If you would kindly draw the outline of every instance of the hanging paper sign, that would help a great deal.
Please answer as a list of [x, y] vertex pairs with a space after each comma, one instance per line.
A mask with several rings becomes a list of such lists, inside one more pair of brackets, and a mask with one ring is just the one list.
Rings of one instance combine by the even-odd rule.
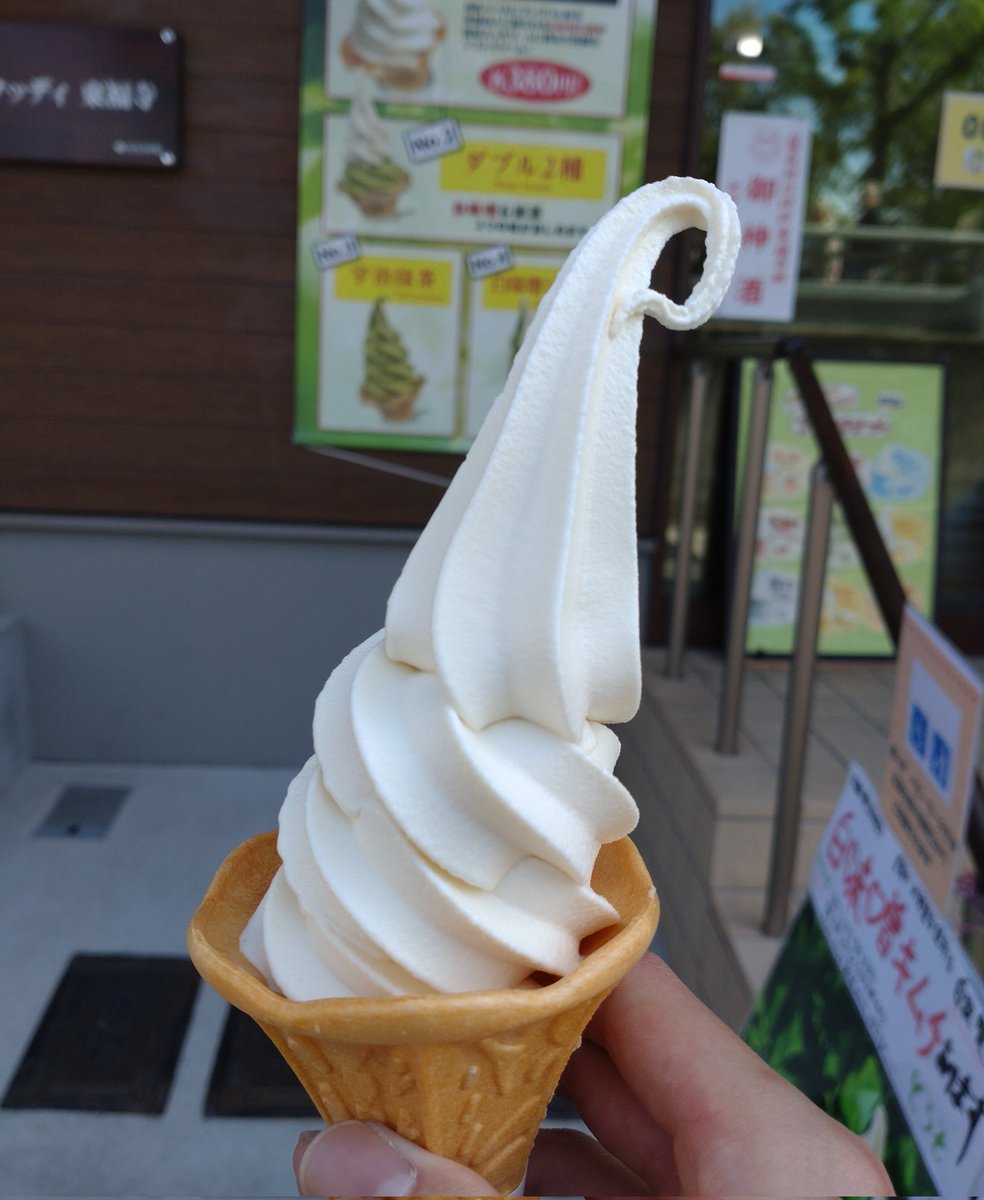
[[734, 199], [741, 222], [743, 238], [733, 281], [718, 311], [717, 317], [743, 320], [789, 322], [794, 317], [802, 242], [803, 220], [810, 161], [811, 129], [809, 122], [795, 118], [728, 111], [722, 119], [716, 183]]

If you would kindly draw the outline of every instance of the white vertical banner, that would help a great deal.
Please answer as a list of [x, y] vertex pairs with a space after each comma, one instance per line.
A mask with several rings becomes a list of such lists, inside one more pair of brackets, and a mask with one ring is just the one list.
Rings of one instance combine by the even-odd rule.
[[741, 220], [743, 239], [732, 286], [716, 314], [722, 318], [787, 322], [794, 317], [811, 149], [811, 125], [803, 119], [728, 111], [722, 119], [717, 170], [717, 185], [732, 196]]

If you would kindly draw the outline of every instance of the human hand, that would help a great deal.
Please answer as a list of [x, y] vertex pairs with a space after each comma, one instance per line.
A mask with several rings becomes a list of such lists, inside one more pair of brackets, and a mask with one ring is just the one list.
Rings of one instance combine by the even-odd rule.
[[[634, 968], [600, 1009], [562, 1077], [561, 1091], [572, 1099], [594, 1138], [573, 1130], [544, 1129], [537, 1138], [527, 1173], [526, 1192], [538, 1195], [642, 1196], [699, 1195], [893, 1195], [892, 1183], [874, 1152], [779, 1076], [691, 994], [663, 962], [650, 953]], [[471, 1170], [426, 1152], [380, 1126], [347, 1122], [300, 1141], [293, 1157], [301, 1195], [494, 1195], [494, 1189]]]

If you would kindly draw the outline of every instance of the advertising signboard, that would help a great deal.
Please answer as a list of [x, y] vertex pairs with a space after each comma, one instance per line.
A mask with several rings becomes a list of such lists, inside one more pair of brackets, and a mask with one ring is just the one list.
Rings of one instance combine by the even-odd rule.
[[945, 92], [943, 98], [934, 180], [936, 186], [984, 191], [984, 93]]
[[464, 452], [505, 380], [536, 307], [577, 240], [624, 194], [643, 182], [656, 0], [415, 0], [392, 26], [355, 0], [306, 0], [300, 143], [295, 436], [300, 443]]
[[0, 159], [171, 169], [179, 162], [180, 40], [172, 28], [152, 30], [3, 20], [0, 24]]
[[980, 738], [984, 685], [959, 653], [910, 607], [903, 616], [886, 770], [878, 793], [858, 764], [853, 765], [814, 859], [807, 897], [745, 1028], [746, 1041], [766, 1060], [831, 1115], [867, 1140], [888, 1168], [898, 1194], [959, 1196], [980, 1193], [984, 1174], [984, 984], [944, 914], [953, 899], [952, 878], [962, 843]]
[[895, 693], [889, 733], [889, 752], [880, 792], [882, 810], [936, 905], [944, 907], [950, 897], [965, 835], [977, 760], [984, 684], [948, 640], [909, 606], [904, 613], [896, 667]]
[[[935, 583], [940, 493], [944, 370], [940, 364], [849, 360], [816, 362], [816, 372], [909, 599], [920, 612], [932, 615]], [[746, 646], [749, 653], [788, 654], [792, 649], [811, 468], [819, 452], [787, 363], [778, 361], [775, 368]], [[894, 649], [839, 505], [835, 505], [830, 537], [819, 641], [820, 654], [886, 656]], [[739, 427], [739, 455], [744, 446], [755, 364], [750, 359], [742, 364]]]
[[809, 895], [745, 1030], [746, 1039], [763, 1057], [834, 1117], [865, 1138], [885, 1162], [899, 1195], [977, 1195], [984, 1183], [984, 991], [979, 975], [883, 816], [875, 790], [860, 767], [854, 765], [814, 862]]
[[803, 219], [810, 163], [811, 125], [798, 118], [727, 111], [722, 119], [717, 170], [717, 185], [732, 196], [740, 216], [743, 238], [732, 284], [717, 313], [718, 318], [761, 321], [790, 322], [794, 317], [802, 242]]

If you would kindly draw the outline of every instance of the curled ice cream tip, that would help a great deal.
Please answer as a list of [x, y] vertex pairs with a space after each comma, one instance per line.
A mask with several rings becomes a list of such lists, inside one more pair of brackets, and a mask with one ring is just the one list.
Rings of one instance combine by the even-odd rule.
[[420, 55], [428, 53], [443, 34], [443, 21], [426, 0], [359, 0], [353, 27], [347, 39], [350, 50], [354, 56], [371, 66], [414, 66]]
[[[637, 190], [611, 210], [577, 245], [540, 305], [504, 388], [437, 510], [413, 550], [389, 600], [385, 644], [389, 657], [440, 676], [455, 712], [474, 730], [508, 717], [530, 720], [573, 742], [587, 721], [626, 722], [639, 706], [640, 679], [634, 471], [638, 351], [644, 313], [675, 329], [693, 328], [713, 314], [730, 282], [740, 241], [738, 215], [730, 198], [705, 181], [672, 178]], [[669, 238], [691, 226], [707, 230], [704, 272], [684, 305], [649, 288], [652, 267]]]
[[[280, 870], [243, 935], [242, 949], [272, 985], [290, 998], [466, 991], [516, 986], [537, 970], [564, 976], [579, 964], [581, 939], [618, 915], [589, 885], [598, 849], [632, 830], [639, 811], [613, 773], [620, 743], [604, 722], [628, 720], [638, 707], [640, 684], [634, 448], [638, 350], [644, 312], [683, 329], [709, 317], [728, 287], [741, 236], [731, 199], [701, 181], [673, 179], [641, 189], [616, 206], [576, 247], [541, 304], [503, 390], [462, 467], [411, 554], [389, 601], [385, 628], [351, 653], [330, 676], [315, 706], [314, 755], [291, 785], [280, 816]], [[669, 237], [693, 225], [708, 231], [703, 278], [681, 306], [648, 288], [652, 266]]]

